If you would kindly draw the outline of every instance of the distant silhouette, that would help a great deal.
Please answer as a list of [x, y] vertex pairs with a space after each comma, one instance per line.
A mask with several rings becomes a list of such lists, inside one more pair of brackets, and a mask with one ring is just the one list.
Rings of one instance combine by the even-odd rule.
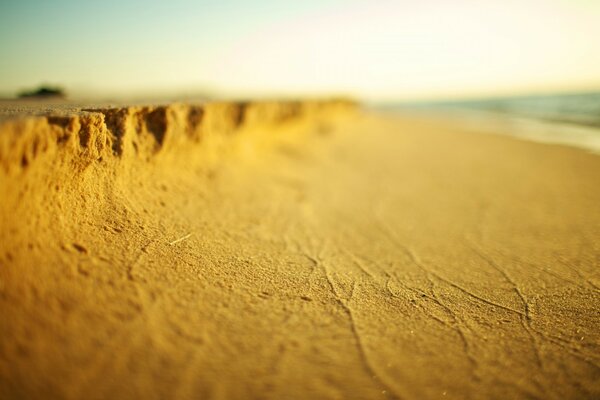
[[19, 93], [18, 98], [33, 98], [37, 97], [44, 98], [65, 98], [66, 96], [64, 89], [58, 87], [54, 87], [40, 86], [37, 90], [25, 91]]

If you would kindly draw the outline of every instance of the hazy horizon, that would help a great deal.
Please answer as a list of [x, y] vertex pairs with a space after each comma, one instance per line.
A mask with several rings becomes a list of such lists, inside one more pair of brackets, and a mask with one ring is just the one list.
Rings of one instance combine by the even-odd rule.
[[44, 84], [59, 85], [75, 96], [195, 96], [203, 94], [234, 97], [316, 96], [328, 94], [345, 95], [373, 101], [390, 101], [488, 97], [600, 90], [600, 52], [596, 51], [594, 37], [600, 37], [600, 1], [535, 0], [477, 3], [467, 0], [448, 1], [430, 0], [417, 4], [407, 1], [385, 1], [372, 4], [362, 0], [350, 1], [329, 0], [297, 2], [258, 1], [251, 4], [238, 0], [216, 2], [177, 0], [167, 4], [137, 0], [111, 1], [98, 4], [62, 0], [57, 2], [21, 1], [2, 5], [0, 16], [0, 47], [1, 55], [0, 94], [6, 96]]

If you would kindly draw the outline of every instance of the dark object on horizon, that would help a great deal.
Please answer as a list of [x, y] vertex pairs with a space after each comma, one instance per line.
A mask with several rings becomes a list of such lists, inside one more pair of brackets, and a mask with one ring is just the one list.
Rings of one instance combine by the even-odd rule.
[[57, 87], [40, 86], [38, 89], [30, 91], [24, 91], [19, 93], [18, 96], [20, 98], [34, 98], [38, 97], [43, 98], [65, 98], [66, 96], [64, 89]]

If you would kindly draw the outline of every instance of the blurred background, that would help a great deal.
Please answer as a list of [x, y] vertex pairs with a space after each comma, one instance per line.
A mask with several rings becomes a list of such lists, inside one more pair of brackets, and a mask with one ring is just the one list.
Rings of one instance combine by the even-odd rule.
[[70, 96], [90, 98], [111, 96], [124, 97], [257, 97], [346, 95], [377, 103], [431, 100], [460, 99], [571, 92], [585, 92], [600, 89], [600, 0], [513, 0], [491, 1], [459, 0], [397, 0], [391, 1], [315, 0], [293, 1], [271, 0], [165, 1], [111, 0], [99, 2], [68, 0], [43, 1], [27, 0], [3, 0], [0, 6], [0, 96], [10, 97], [43, 84], [63, 87]]

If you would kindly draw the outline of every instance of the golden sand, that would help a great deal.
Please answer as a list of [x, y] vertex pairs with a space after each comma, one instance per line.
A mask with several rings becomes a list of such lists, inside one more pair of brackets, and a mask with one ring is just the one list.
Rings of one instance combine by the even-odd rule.
[[579, 399], [600, 397], [600, 158], [571, 148], [525, 142], [500, 136], [466, 133], [459, 124], [423, 118], [393, 117], [354, 111], [348, 102], [322, 103], [228, 103], [197, 106], [139, 107], [63, 112], [58, 116], [4, 120], [0, 131], [0, 398], [139, 399], [504, 399], [511, 398]]

